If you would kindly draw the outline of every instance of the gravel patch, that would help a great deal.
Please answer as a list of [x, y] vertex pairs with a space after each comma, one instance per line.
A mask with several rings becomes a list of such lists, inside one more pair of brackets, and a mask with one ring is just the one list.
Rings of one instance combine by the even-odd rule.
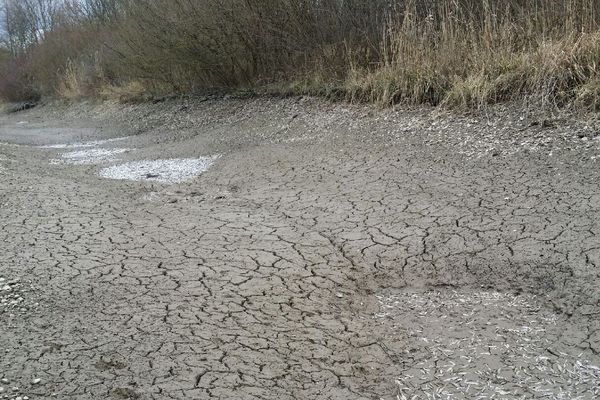
[[59, 164], [63, 163], [75, 165], [81, 165], [98, 164], [117, 161], [117, 155], [130, 151], [130, 149], [124, 148], [115, 148], [111, 149], [90, 149], [68, 152], [61, 155], [61, 159], [55, 159], [50, 162], [53, 164]]
[[397, 378], [399, 399], [444, 399], [467, 398], [480, 399], [503, 398], [590, 399], [600, 397], [600, 368], [577, 356], [564, 353], [554, 347], [558, 333], [557, 316], [550, 311], [540, 307], [534, 295], [514, 295], [495, 292], [481, 292], [433, 291], [429, 292], [410, 292], [378, 297], [381, 310], [373, 318], [387, 324], [391, 322], [394, 332], [406, 336], [408, 341], [407, 356], [413, 360], [404, 364], [403, 374]]
[[105, 168], [100, 171], [100, 176], [110, 179], [138, 181], [150, 181], [169, 184], [181, 183], [197, 176], [206, 171], [219, 156], [213, 157], [205, 157], [193, 159], [183, 159], [147, 160], [127, 163]]
[[39, 304], [32, 299], [31, 293], [35, 292], [35, 288], [28, 284], [25, 284], [18, 279], [7, 279], [3, 277], [0, 277], [0, 316], [6, 315], [10, 318], [13, 318], [20, 314], [27, 313], [30, 309], [38, 307]]

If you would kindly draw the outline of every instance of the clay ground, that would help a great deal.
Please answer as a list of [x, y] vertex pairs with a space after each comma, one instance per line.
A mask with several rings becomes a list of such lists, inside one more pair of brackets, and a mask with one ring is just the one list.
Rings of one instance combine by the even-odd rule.
[[[0, 116], [0, 369], [2, 398], [41, 399], [530, 399], [592, 399], [600, 397], [600, 140], [594, 124], [574, 120], [542, 121], [507, 110], [487, 115], [460, 117], [433, 110], [386, 110], [328, 103], [311, 99], [188, 99], [138, 105], [52, 105]], [[97, 174], [102, 167], [127, 161], [218, 156], [211, 168], [193, 180], [174, 185], [104, 179]], [[126, 139], [94, 144], [93, 149], [129, 149], [97, 164], [71, 165], [61, 158], [70, 149], [38, 147], [122, 137]]]

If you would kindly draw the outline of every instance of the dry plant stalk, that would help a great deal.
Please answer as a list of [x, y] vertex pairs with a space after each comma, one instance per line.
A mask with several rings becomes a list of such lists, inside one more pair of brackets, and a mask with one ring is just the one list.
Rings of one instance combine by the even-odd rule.
[[[142, 92], [192, 92], [215, 88], [265, 90], [281, 93], [308, 93], [360, 102], [428, 104], [470, 108], [529, 97], [541, 104], [557, 106], [571, 104], [595, 110], [600, 89], [597, 67], [600, 60], [600, 5], [594, 0], [391, 0], [346, 0], [86, 0], [82, 2], [66, 2], [62, 8], [53, 5], [52, 21], [43, 36], [0, 51], [0, 97], [9, 100], [16, 97], [55, 94], [68, 97], [118, 92], [120, 97], [126, 97], [127, 88], [135, 88], [135, 98]], [[16, 43], [23, 36], [18, 29], [4, 43]], [[16, 14], [7, 13], [6, 23], [16, 24]], [[8, 11], [19, 2], [3, 0]], [[36, 21], [21, 22], [22, 26], [34, 26]], [[19, 67], [23, 73], [9, 73]]]

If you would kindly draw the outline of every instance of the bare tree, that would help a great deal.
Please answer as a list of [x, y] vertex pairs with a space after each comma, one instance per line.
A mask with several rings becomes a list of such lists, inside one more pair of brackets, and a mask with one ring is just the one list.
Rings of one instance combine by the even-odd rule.
[[1, 10], [3, 41], [12, 54], [16, 54], [21, 53], [31, 46], [40, 42], [44, 37], [47, 32], [51, 31], [56, 24], [59, 11], [65, 6], [65, 1], [61, 0], [1, 0], [0, 5]]
[[36, 40], [36, 28], [29, 14], [24, 2], [17, 0], [3, 0], [2, 6], [3, 12], [3, 25], [5, 33], [5, 42], [10, 52], [14, 55], [21, 53], [29, 45]]
[[86, 16], [87, 16], [90, 21], [101, 23], [105, 23], [113, 21], [117, 18], [121, 3], [123, 3], [123, 0], [82, 0], [80, 3]]

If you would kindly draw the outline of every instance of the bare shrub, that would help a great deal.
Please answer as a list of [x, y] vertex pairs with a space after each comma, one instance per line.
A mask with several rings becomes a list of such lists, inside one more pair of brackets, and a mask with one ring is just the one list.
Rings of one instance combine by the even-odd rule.
[[[124, 91], [135, 88], [134, 99], [144, 93], [159, 91], [190, 92], [212, 88], [258, 88], [281, 92], [308, 93], [350, 100], [391, 104], [400, 102], [440, 104], [450, 107], [470, 108], [527, 97], [550, 106], [573, 104], [594, 108], [600, 58], [600, 4], [595, 0], [365, 0], [91, 0], [75, 1], [35, 0], [52, 2], [49, 29], [22, 40], [20, 32], [31, 32], [31, 28], [18, 30], [7, 43], [20, 43], [12, 53], [25, 52], [29, 60], [27, 77], [39, 92], [74, 97], [114, 92], [125, 98]], [[40, 26], [40, 20], [36, 17], [21, 26]], [[2, 0], [9, 6], [17, 0]]]
[[0, 62], [0, 99], [9, 102], [36, 101], [40, 99], [40, 94], [33, 83], [31, 78], [27, 73], [28, 67], [26, 57], [21, 57], [17, 59], [6, 59]]

